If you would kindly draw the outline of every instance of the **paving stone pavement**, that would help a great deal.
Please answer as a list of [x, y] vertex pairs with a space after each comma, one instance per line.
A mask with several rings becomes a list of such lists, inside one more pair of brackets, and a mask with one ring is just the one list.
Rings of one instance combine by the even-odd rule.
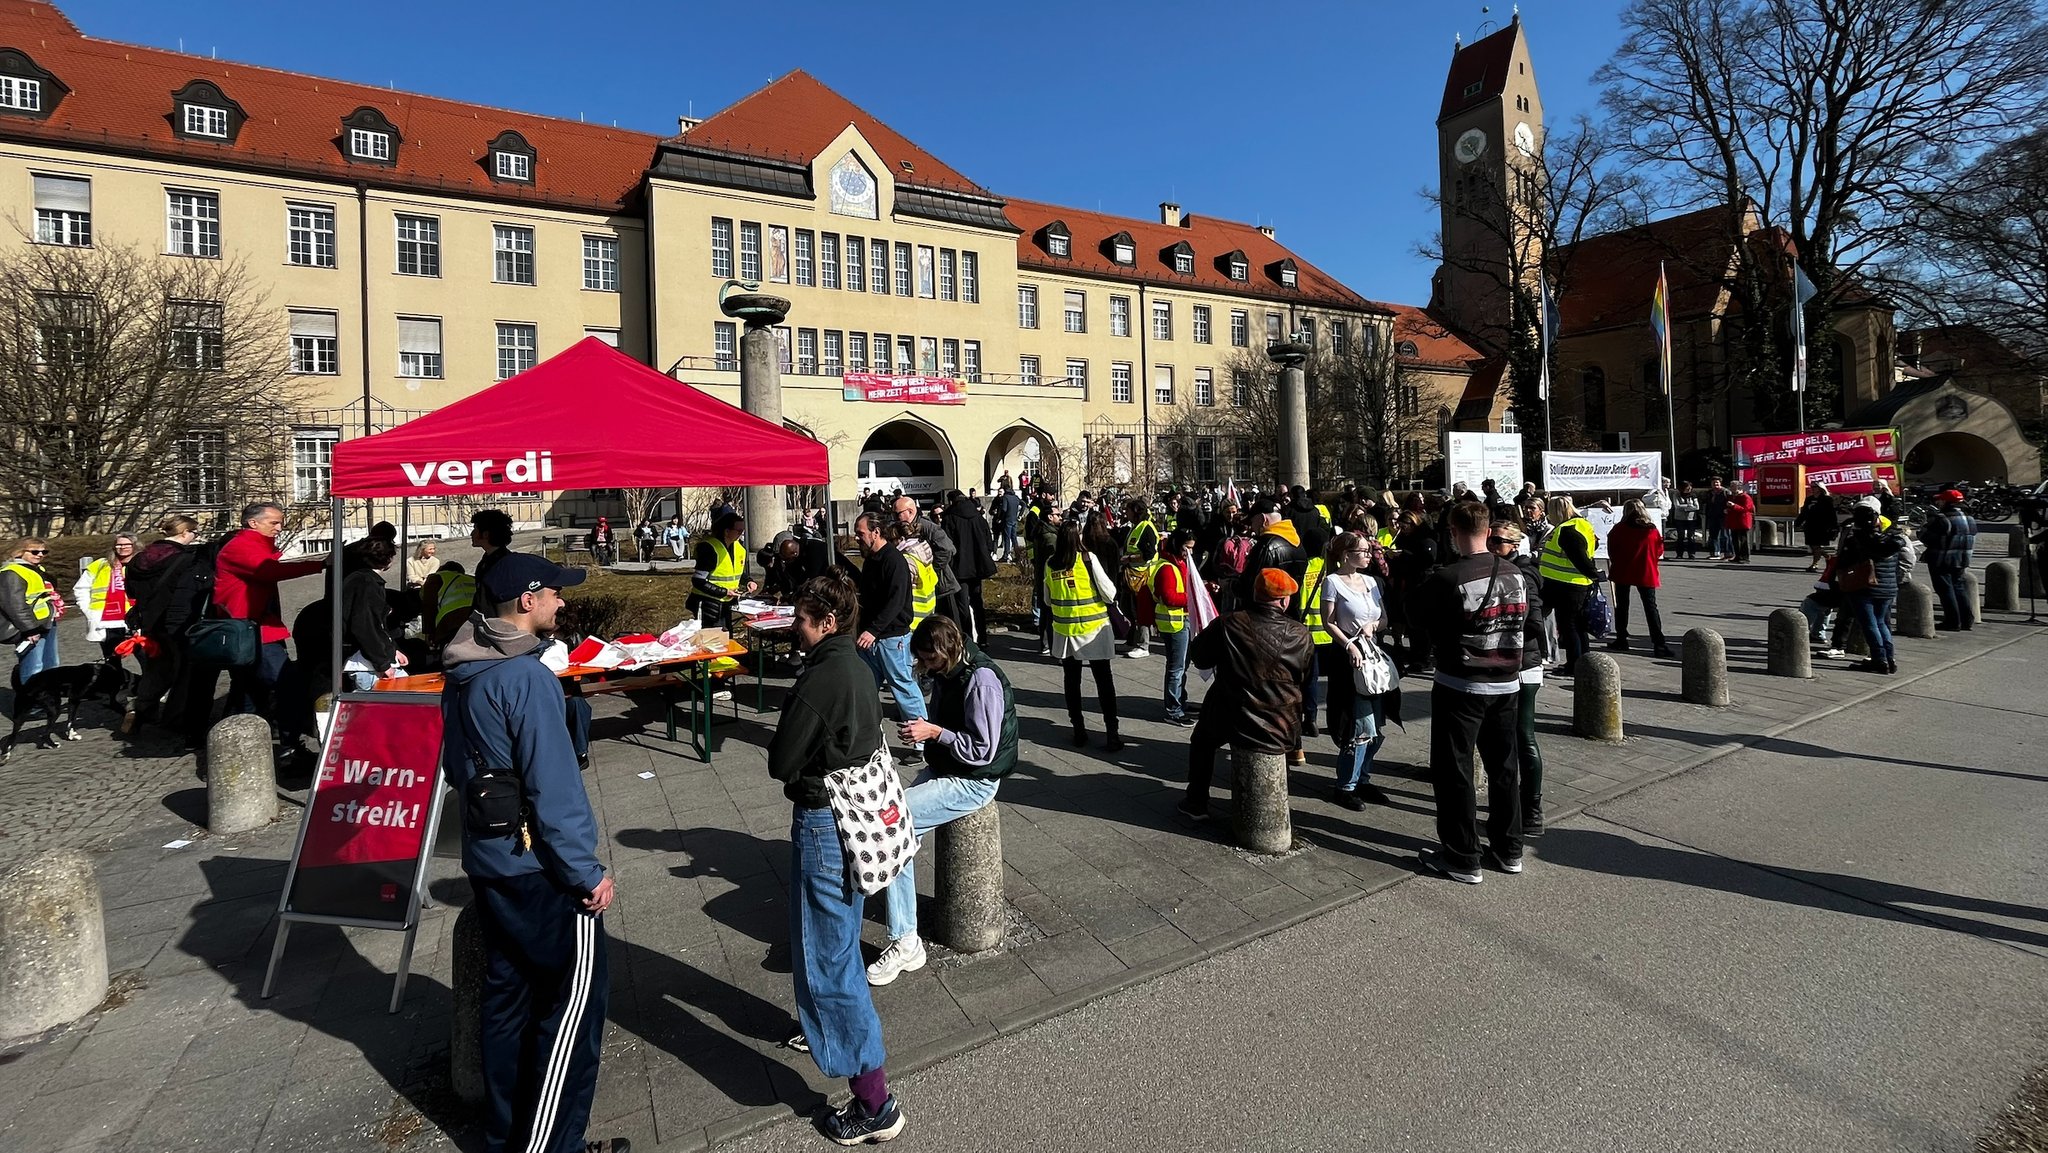
[[[275, 998], [258, 997], [277, 897], [299, 810], [264, 831], [217, 839], [197, 828], [205, 803], [194, 760], [159, 742], [118, 743], [105, 710], [91, 715], [88, 738], [56, 750], [22, 748], [0, 774], [0, 862], [48, 847], [77, 846], [97, 853], [116, 991], [103, 1011], [75, 1025], [0, 1048], [0, 1148], [48, 1150], [419, 1150], [476, 1147], [475, 1125], [447, 1088], [448, 936], [468, 889], [452, 861], [438, 861], [402, 1011], [384, 1011], [401, 941], [393, 932], [295, 927]], [[1185, 733], [1159, 720], [1160, 659], [1114, 662], [1131, 747], [1117, 755], [1069, 746], [1058, 673], [1023, 636], [999, 633], [993, 650], [1016, 681], [1025, 753], [1001, 791], [1010, 931], [1003, 948], [968, 958], [933, 950], [933, 963], [876, 992], [895, 1071], [905, 1072], [1408, 878], [1414, 852], [1433, 843], [1431, 798], [1420, 769], [1427, 751], [1427, 686], [1410, 679], [1406, 727], [1395, 729], [1379, 758], [1378, 779], [1396, 803], [1353, 815], [1328, 800], [1334, 752], [1326, 737], [1310, 741], [1311, 763], [1291, 776], [1298, 851], [1260, 859], [1234, 850], [1224, 828], [1185, 829], [1172, 818], [1185, 770]], [[770, 712], [754, 715], [748, 688], [710, 766], [663, 740], [656, 709], [609, 697], [599, 705], [589, 785], [620, 896], [606, 920], [613, 948], [610, 1017], [591, 1134], [632, 1136], [639, 1148], [696, 1149], [819, 1103], [839, 1088], [779, 1042], [793, 1031], [786, 924], [789, 807], [764, 765], [778, 682], [770, 682]], [[1619, 746], [1594, 745], [1569, 736], [1569, 682], [1550, 683], [1540, 697], [1549, 811], [1556, 817], [1749, 743], [1831, 758], [1832, 750], [1799, 744], [1795, 726], [1967, 658], [1991, 659], [2024, 628], [2002, 613], [1973, 633], [1899, 642], [1902, 675], [1872, 678], [1826, 661], [1808, 683], [1764, 676], [1764, 616], [1808, 587], [1796, 559], [1762, 556], [1753, 568], [1672, 561], [1663, 591], [1669, 635], [1703, 624], [1727, 636], [1733, 705], [1717, 710], [1681, 702], [1677, 662], [1622, 656], [1628, 736]], [[883, 940], [876, 901], [867, 938]]]

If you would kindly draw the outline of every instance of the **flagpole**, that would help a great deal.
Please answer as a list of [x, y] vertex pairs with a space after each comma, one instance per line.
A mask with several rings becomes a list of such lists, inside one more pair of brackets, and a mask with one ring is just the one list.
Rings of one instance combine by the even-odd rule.
[[[1675, 371], [1672, 364], [1672, 348], [1674, 341], [1672, 334], [1673, 319], [1670, 314], [1670, 304], [1667, 285], [1665, 306], [1666, 310], [1664, 346], [1662, 359], [1665, 377], [1664, 383], [1667, 406], [1667, 426], [1669, 431], [1671, 463], [1668, 475], [1674, 482], [1678, 472], [1676, 465], [1677, 445], [1677, 431], [1675, 423]], [[1664, 284], [1663, 265], [1660, 260], [1660, 284]]]

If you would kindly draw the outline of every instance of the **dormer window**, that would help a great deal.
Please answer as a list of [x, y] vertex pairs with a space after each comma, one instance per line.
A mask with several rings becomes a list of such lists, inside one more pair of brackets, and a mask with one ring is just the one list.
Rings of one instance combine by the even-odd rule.
[[362, 105], [342, 120], [345, 158], [354, 163], [383, 165], [395, 167], [403, 139], [397, 129], [379, 109]]
[[1249, 276], [1249, 263], [1245, 254], [1240, 249], [1226, 254], [1218, 261], [1218, 265], [1230, 280], [1240, 282], [1247, 281]]
[[0, 75], [0, 107], [18, 111], [38, 112], [42, 110], [42, 88], [40, 80]]
[[246, 119], [243, 110], [216, 85], [209, 81], [195, 79], [173, 95], [174, 109], [172, 124], [175, 134], [186, 139], [232, 143]]
[[39, 119], [46, 118], [69, 91], [67, 87], [18, 49], [0, 47], [0, 113]]
[[1167, 248], [1162, 255], [1170, 264], [1177, 275], [1192, 276], [1195, 270], [1195, 257], [1192, 247], [1185, 241], [1180, 241]]
[[349, 131], [349, 154], [356, 159], [378, 161], [389, 161], [392, 155], [390, 134], [367, 129], [356, 128]]
[[1281, 273], [1281, 282], [1284, 287], [1292, 288], [1296, 286], [1297, 280], [1297, 274], [1295, 269], [1289, 267], [1283, 269]]
[[1419, 355], [1418, 345], [1413, 340], [1402, 340], [1396, 346], [1396, 352], [1399, 357], [1413, 358]]
[[534, 180], [536, 151], [519, 132], [506, 130], [493, 139], [489, 146], [489, 172], [493, 180], [501, 183], [532, 184]]
[[1043, 234], [1043, 241], [1045, 249], [1050, 256], [1068, 260], [1071, 256], [1071, 233], [1063, 222], [1055, 221], [1045, 227]]
[[1126, 266], [1135, 266], [1135, 242], [1129, 233], [1121, 232], [1109, 238], [1105, 247], [1108, 254], [1114, 263]]
[[1280, 286], [1291, 289], [1297, 287], [1297, 270], [1294, 262], [1290, 258], [1271, 263], [1267, 267], [1267, 271]]

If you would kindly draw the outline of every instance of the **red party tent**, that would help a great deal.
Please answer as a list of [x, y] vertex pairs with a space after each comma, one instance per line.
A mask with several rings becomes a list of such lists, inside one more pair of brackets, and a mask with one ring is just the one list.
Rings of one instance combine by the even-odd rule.
[[820, 484], [829, 482], [828, 451], [823, 444], [760, 419], [668, 377], [589, 337], [551, 358], [488, 389], [379, 434], [340, 442], [333, 450], [332, 492], [335, 497], [414, 497], [626, 487], [714, 487], [774, 484]]

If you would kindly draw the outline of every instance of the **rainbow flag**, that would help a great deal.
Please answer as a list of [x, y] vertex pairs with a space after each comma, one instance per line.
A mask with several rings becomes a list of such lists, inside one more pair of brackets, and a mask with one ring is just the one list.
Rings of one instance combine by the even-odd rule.
[[1672, 368], [1672, 346], [1668, 300], [1668, 291], [1663, 262], [1660, 261], [1659, 275], [1651, 303], [1650, 324], [1658, 344], [1661, 389], [1668, 395], [1671, 390]]

